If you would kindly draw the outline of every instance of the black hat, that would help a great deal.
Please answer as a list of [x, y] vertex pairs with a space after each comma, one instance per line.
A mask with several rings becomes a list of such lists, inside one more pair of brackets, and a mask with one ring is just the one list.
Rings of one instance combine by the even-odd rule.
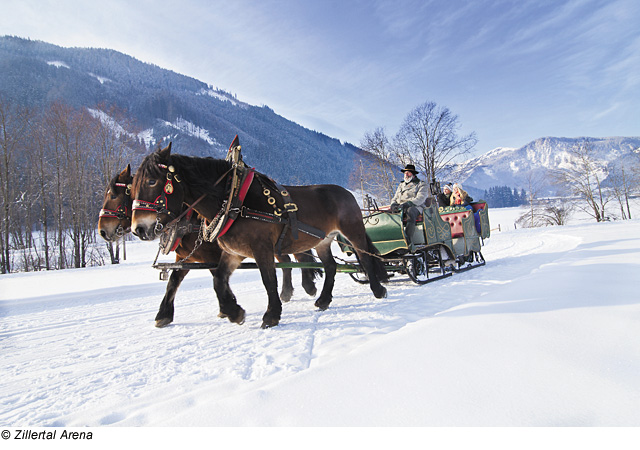
[[401, 172], [405, 172], [407, 171], [411, 172], [415, 175], [417, 175], [419, 172], [415, 170], [415, 166], [412, 164], [407, 164], [405, 168], [401, 170]]

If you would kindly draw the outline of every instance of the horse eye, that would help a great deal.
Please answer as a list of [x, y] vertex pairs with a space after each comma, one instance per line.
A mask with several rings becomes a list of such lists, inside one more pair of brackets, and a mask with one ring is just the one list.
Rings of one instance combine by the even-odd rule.
[[113, 194], [111, 194], [111, 200], [113, 200], [117, 199], [117, 195]]
[[148, 180], [148, 185], [151, 187], [155, 186], [157, 184], [157, 180], [153, 179], [149, 179], [151, 180]]

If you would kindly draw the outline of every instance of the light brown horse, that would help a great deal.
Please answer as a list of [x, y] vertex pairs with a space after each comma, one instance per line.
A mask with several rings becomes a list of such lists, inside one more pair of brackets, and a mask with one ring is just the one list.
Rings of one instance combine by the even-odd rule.
[[[131, 222], [132, 202], [130, 191], [133, 178], [129, 164], [124, 170], [113, 178], [107, 187], [98, 223], [98, 229], [100, 234], [106, 241], [115, 242], [131, 231]], [[176, 261], [191, 263], [197, 262], [201, 263], [218, 264], [222, 251], [217, 242], [205, 242], [197, 243], [200, 221], [194, 217], [190, 219], [191, 228], [197, 231], [185, 234], [175, 249]], [[174, 301], [179, 286], [191, 269], [173, 269], [168, 281], [166, 291], [155, 319], [156, 327], [165, 327], [174, 321]], [[302, 285], [307, 294], [313, 297], [316, 293], [315, 277], [322, 273], [318, 269], [302, 269]], [[282, 301], [287, 302], [291, 299], [294, 291], [291, 274], [291, 269], [283, 268], [283, 287], [280, 296]], [[313, 262], [314, 258], [310, 254], [302, 253], [293, 256], [300, 262]], [[291, 262], [289, 255], [283, 255], [277, 259], [281, 262]], [[215, 276], [215, 269], [210, 269], [211, 274]]]
[[[325, 282], [321, 293], [314, 305], [324, 310], [330, 305], [337, 265], [330, 250], [333, 236], [339, 232], [350, 241], [368, 278], [375, 297], [382, 298], [386, 296], [386, 288], [380, 284], [387, 276], [381, 261], [373, 255], [377, 252], [366, 234], [359, 206], [351, 193], [338, 185], [317, 185], [313, 186], [286, 186], [300, 224], [306, 224], [321, 232], [326, 238], [300, 231], [296, 240], [290, 229], [283, 234], [284, 224], [264, 222], [239, 215], [225, 234], [216, 237], [222, 252], [214, 278], [214, 286], [220, 306], [220, 312], [232, 322], [244, 323], [245, 312], [237, 303], [229, 285], [229, 277], [245, 258], [255, 258], [268, 296], [268, 307], [263, 317], [262, 328], [277, 326], [281, 318], [282, 306], [278, 295], [274, 259], [278, 247], [282, 253], [299, 253], [315, 248], [325, 270]], [[211, 222], [221, 210], [229, 194], [228, 182], [232, 165], [229, 161], [171, 154], [171, 144], [166, 148], [152, 153], [144, 159], [133, 180], [132, 195], [135, 204], [145, 206], [133, 209], [132, 231], [143, 240], [155, 240], [159, 231], [181, 211], [183, 202], [192, 206], [196, 212]], [[254, 211], [273, 212], [275, 208], [286, 209], [282, 198], [278, 198], [273, 206], [265, 195], [267, 185], [276, 188], [268, 177], [256, 172], [254, 179], [246, 192], [244, 206]]]

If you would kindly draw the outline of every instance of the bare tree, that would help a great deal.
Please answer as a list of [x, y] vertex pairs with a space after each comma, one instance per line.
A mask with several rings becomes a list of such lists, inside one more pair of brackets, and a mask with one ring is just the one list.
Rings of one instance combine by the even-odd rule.
[[372, 132], [366, 132], [360, 144], [361, 148], [370, 154], [371, 158], [361, 161], [360, 172], [360, 179], [365, 189], [387, 202], [393, 197], [397, 184], [395, 171], [397, 167], [393, 162], [394, 158], [394, 153], [390, 145], [389, 141], [383, 128], [379, 127]]
[[601, 164], [595, 159], [593, 147], [589, 140], [585, 139], [570, 149], [569, 152], [573, 164], [571, 168], [565, 169], [558, 169], [553, 172], [553, 177], [556, 183], [561, 185], [567, 189], [568, 193], [579, 196], [587, 203], [582, 209], [593, 217], [599, 222], [606, 220], [605, 207], [609, 200], [602, 183], [605, 177], [605, 171]]
[[546, 226], [561, 225], [565, 225], [575, 209], [573, 204], [564, 199], [560, 200], [539, 200], [535, 201], [530, 211], [520, 216], [516, 221], [517, 225], [524, 228], [532, 228]]
[[50, 137], [45, 126], [42, 115], [32, 126], [29, 140], [30, 144], [27, 149], [27, 160], [28, 170], [34, 180], [31, 185], [33, 190], [37, 192], [36, 201], [37, 207], [39, 211], [39, 217], [38, 221], [42, 231], [40, 238], [43, 253], [42, 262], [38, 266], [50, 271], [53, 267], [49, 233], [50, 227], [50, 217], [53, 199], [51, 169], [53, 163], [48, 151], [48, 144]]
[[401, 164], [413, 163], [421, 171], [425, 173], [428, 182], [451, 175], [454, 164], [459, 157], [469, 154], [478, 141], [474, 132], [460, 137], [458, 133], [460, 126], [458, 116], [454, 114], [446, 107], [439, 107], [435, 102], [425, 102], [410, 112], [406, 117], [394, 139], [394, 146]]
[[0, 272], [5, 273], [11, 272], [11, 251], [10, 238], [13, 228], [20, 225], [15, 223], [16, 209], [16, 203], [19, 199], [19, 172], [17, 163], [18, 153], [21, 148], [29, 120], [29, 112], [25, 109], [18, 106], [0, 97], [0, 226]]
[[[96, 169], [96, 121], [85, 109], [77, 110], [67, 105], [56, 103], [48, 109], [45, 119], [45, 133], [49, 138], [47, 151], [51, 158], [52, 165], [49, 176], [54, 193], [53, 200], [58, 253], [58, 268], [86, 266], [89, 244], [95, 242], [95, 231], [96, 213], [99, 209], [99, 204], [104, 184]], [[67, 238], [72, 245], [71, 254], [67, 254]]]
[[[542, 180], [534, 175], [533, 172], [530, 172], [527, 178], [528, 189], [527, 192], [527, 198], [529, 205], [529, 210], [528, 214], [530, 219], [530, 226], [535, 228], [536, 218], [536, 213], [538, 201], [538, 195], [542, 181]], [[525, 217], [526, 215], [522, 216]]]
[[133, 125], [131, 121], [127, 116], [125, 112], [114, 106], [107, 106], [104, 104], [99, 104], [96, 109], [91, 110], [91, 113], [98, 121], [96, 125], [96, 146], [98, 157], [97, 163], [99, 171], [103, 178], [105, 187], [113, 176], [123, 170], [126, 165], [131, 162], [130, 159], [132, 155], [132, 145], [138, 145], [132, 134]]
[[633, 175], [628, 173], [623, 165], [612, 167], [607, 178], [608, 183], [611, 187], [613, 195], [617, 201], [620, 207], [621, 215], [622, 220], [631, 219], [631, 214], [629, 200], [634, 182]]

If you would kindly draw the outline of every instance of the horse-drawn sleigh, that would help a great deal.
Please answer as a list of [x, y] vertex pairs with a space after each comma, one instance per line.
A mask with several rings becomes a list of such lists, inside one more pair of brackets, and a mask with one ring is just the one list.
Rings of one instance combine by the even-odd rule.
[[[369, 284], [375, 298], [384, 298], [388, 290], [381, 284], [397, 273], [406, 273], [415, 283], [424, 284], [485, 263], [480, 251], [481, 240], [489, 236], [488, 208], [485, 202], [474, 203], [474, 211], [456, 209], [439, 211], [433, 203], [425, 207], [410, 245], [404, 235], [401, 212], [397, 214], [371, 207], [364, 216], [353, 195], [343, 187], [332, 185], [300, 186], [283, 186], [244, 164], [240, 156], [240, 147], [236, 137], [225, 160], [191, 157], [171, 153], [171, 145], [147, 156], [133, 178], [129, 168], [114, 178], [107, 190], [99, 224], [100, 233], [106, 240], [114, 240], [129, 230], [143, 240], [160, 239], [162, 252], [176, 251], [176, 263], [153, 264], [165, 275], [172, 269], [167, 290], [156, 319], [156, 327], [165, 326], [173, 321], [175, 291], [190, 269], [209, 269], [214, 277], [214, 287], [220, 306], [220, 316], [239, 324], [244, 322], [245, 312], [237, 303], [229, 285], [229, 277], [237, 268], [258, 268], [268, 295], [268, 307], [263, 317], [262, 328], [279, 325], [282, 309], [281, 300], [287, 301], [292, 294], [290, 268], [300, 268], [303, 274], [303, 286], [309, 295], [315, 295], [314, 279], [320, 269], [324, 272], [324, 285], [315, 305], [322, 310], [329, 308], [336, 272], [347, 272], [358, 282]], [[330, 248], [336, 239], [347, 256], [355, 255], [356, 260], [336, 262]], [[283, 268], [285, 289], [278, 295], [276, 268]], [[298, 262], [292, 264], [288, 254], [294, 254]], [[253, 258], [255, 263], [242, 262], [247, 258]], [[195, 220], [195, 212], [202, 220]]]

